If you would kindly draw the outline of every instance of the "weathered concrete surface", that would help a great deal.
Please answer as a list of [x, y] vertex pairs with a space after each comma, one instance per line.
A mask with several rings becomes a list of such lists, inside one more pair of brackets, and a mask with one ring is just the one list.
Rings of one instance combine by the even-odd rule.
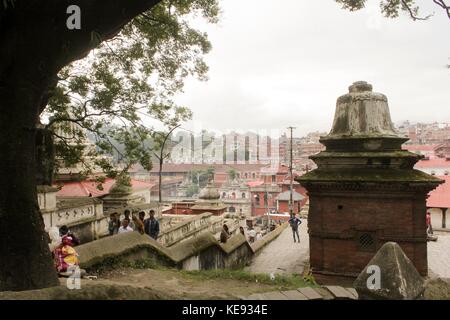
[[274, 231], [275, 232], [279, 229], [280, 234], [274, 240], [262, 247], [256, 243], [252, 245], [254, 249], [261, 248], [253, 258], [251, 263], [245, 270], [255, 273], [267, 273], [290, 274], [294, 273], [301, 274], [309, 260], [309, 252], [308, 223], [306, 219], [302, 219], [302, 223], [299, 228], [300, 239], [300, 243], [294, 243], [293, 240], [292, 230], [288, 225], [281, 229], [281, 226]]
[[431, 241], [427, 242], [428, 254], [429, 277], [434, 278], [440, 277], [443, 278], [450, 278], [450, 233], [446, 232], [435, 232], [434, 235], [438, 237], [437, 241]]
[[177, 267], [190, 270], [243, 267], [254, 253], [244, 236], [238, 234], [232, 237], [224, 244], [218, 242], [210, 232], [204, 232], [195, 237], [189, 239], [167, 248], [148, 236], [135, 232], [131, 232], [104, 238], [76, 247], [80, 257], [80, 264], [81, 268], [88, 269], [94, 268], [111, 259], [122, 259], [130, 261], [141, 259], [151, 258], [164, 265]]
[[290, 224], [286, 222], [268, 234], [260, 240], [257, 241], [250, 245], [255, 253], [261, 250], [262, 249], [278, 237], [289, 225]]
[[[355, 281], [354, 285], [359, 295], [360, 299], [417, 299], [422, 298], [425, 288], [424, 281], [412, 263], [397, 243], [391, 242], [387, 242], [380, 249]], [[380, 270], [380, 288], [371, 289], [368, 284], [374, 283], [368, 278], [372, 276], [373, 271], [367, 269], [372, 266], [377, 266]]]
[[444, 279], [439, 278], [435, 279], [430, 279], [430, 280], [426, 282], [426, 287], [424, 295], [426, 300], [450, 300], [450, 279]]
[[63, 283], [59, 286], [50, 288], [18, 292], [0, 292], [0, 300], [150, 300], [177, 299], [168, 292], [163, 292], [150, 288], [141, 288], [124, 285], [110, 284], [112, 285], [104, 284], [90, 283], [88, 281], [83, 282], [80, 290], [69, 290]]
[[88, 269], [94, 266], [102, 263], [108, 259], [118, 257], [130, 260], [148, 258], [152, 257], [162, 262], [166, 258], [173, 261], [171, 252], [153, 239], [146, 235], [142, 235], [138, 232], [130, 232], [107, 237], [82, 245], [76, 247], [77, 252], [79, 255], [80, 264], [81, 268]]
[[313, 288], [309, 287], [299, 288], [297, 290], [279, 291], [272, 291], [270, 292], [253, 294], [243, 299], [244, 300], [358, 300], [357, 294], [354, 293], [352, 288], [347, 288], [334, 286], [332, 287], [319, 287]]

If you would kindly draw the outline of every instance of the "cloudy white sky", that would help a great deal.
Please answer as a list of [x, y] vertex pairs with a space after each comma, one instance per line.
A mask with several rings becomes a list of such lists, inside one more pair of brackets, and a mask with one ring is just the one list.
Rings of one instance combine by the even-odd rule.
[[219, 25], [200, 25], [208, 33], [214, 49], [205, 59], [210, 67], [209, 81], [203, 83], [193, 79], [188, 80], [183, 94], [177, 97], [177, 102], [189, 106], [194, 113], [194, 120], [183, 127], [196, 130], [203, 129], [224, 131], [253, 129], [258, 130], [283, 129], [291, 125], [297, 127], [295, 135], [302, 135], [312, 131], [330, 131], [337, 97], [348, 92], [348, 86], [354, 81], [365, 80], [371, 83], [375, 91], [387, 94], [393, 121], [450, 122], [450, 70], [444, 67], [450, 63], [450, 21], [441, 9], [430, 1], [420, 1], [423, 13], [436, 13], [429, 21], [413, 21], [405, 15], [397, 19], [386, 19], [379, 14], [378, 1], [371, 0], [368, 8], [358, 12], [345, 11], [333, 0], [221, 0], [223, 14]]

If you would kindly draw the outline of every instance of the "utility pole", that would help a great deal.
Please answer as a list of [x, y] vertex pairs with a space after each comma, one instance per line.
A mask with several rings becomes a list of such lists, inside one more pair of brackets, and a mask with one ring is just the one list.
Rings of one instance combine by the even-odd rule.
[[293, 130], [296, 128], [291, 126], [287, 128], [290, 130], [290, 163], [289, 167], [290, 177], [290, 194], [289, 207], [290, 215], [294, 214], [293, 213]]

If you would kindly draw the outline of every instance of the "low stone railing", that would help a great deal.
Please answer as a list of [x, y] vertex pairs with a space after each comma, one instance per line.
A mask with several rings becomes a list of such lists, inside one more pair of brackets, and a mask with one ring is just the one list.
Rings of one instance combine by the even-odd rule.
[[107, 237], [78, 246], [76, 249], [80, 257], [80, 264], [82, 268], [89, 269], [102, 264], [107, 264], [115, 259], [124, 259], [130, 261], [151, 258], [164, 265], [190, 270], [197, 270], [244, 267], [254, 254], [279, 235], [285, 228], [287, 224], [280, 226], [257, 242], [251, 245], [247, 241], [245, 237], [241, 235], [237, 227], [231, 238], [225, 243], [220, 243], [215, 235], [222, 229], [223, 220], [209, 213], [205, 213], [188, 219], [162, 232], [157, 241], [146, 235], [142, 235], [136, 231]]
[[210, 228], [211, 222], [213, 215], [212, 213], [206, 213], [190, 217], [179, 223], [162, 231], [158, 238], [158, 242], [164, 246], [169, 247], [183, 240], [186, 240]]
[[229, 239], [225, 244], [219, 243], [211, 233], [207, 231], [196, 236], [168, 248], [146, 235], [142, 235], [137, 232], [133, 232], [125, 233], [105, 238], [75, 247], [80, 257], [80, 267], [86, 269], [94, 269], [104, 264], [108, 264], [118, 259], [130, 261], [141, 259], [153, 259], [163, 265], [174, 267], [187, 270], [201, 270], [227, 268], [236, 268], [243, 267], [254, 253], [244, 236], [238, 234]]
[[251, 244], [252, 250], [256, 253], [258, 252], [272, 241], [278, 237], [289, 225], [289, 223], [285, 222], [274, 230], [270, 232], [261, 239]]

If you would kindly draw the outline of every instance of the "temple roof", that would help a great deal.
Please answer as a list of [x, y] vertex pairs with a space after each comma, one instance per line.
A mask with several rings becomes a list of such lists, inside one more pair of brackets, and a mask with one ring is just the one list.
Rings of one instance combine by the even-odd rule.
[[429, 196], [427, 200], [427, 207], [432, 208], [450, 208], [450, 176], [440, 176], [439, 178], [445, 180], [445, 183], [439, 186], [435, 189], [429, 193]]
[[[276, 200], [283, 201], [289, 201], [290, 199], [290, 191], [284, 191], [277, 196]], [[296, 201], [302, 201], [305, 197], [299, 193], [294, 191], [293, 194], [293, 200]]]

